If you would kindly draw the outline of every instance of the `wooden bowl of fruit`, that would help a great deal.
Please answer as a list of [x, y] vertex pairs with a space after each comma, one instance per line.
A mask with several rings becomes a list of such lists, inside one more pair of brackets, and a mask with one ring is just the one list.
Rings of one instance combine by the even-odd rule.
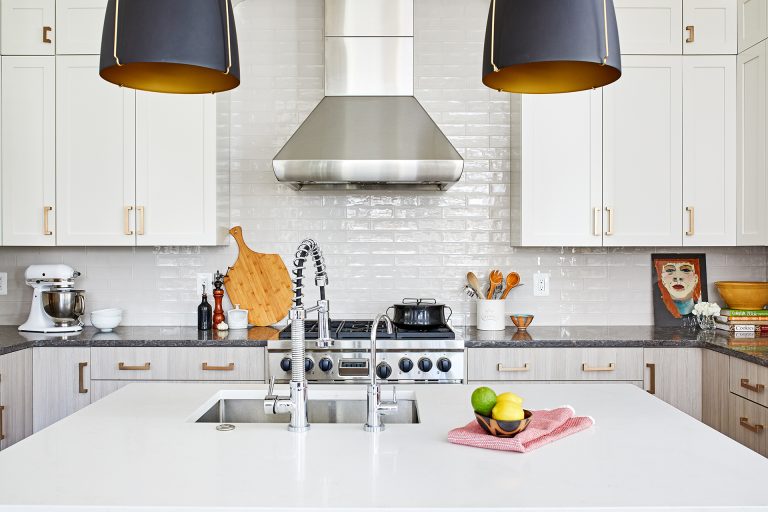
[[487, 387], [479, 387], [472, 393], [472, 404], [477, 422], [485, 432], [496, 437], [505, 438], [513, 437], [527, 428], [532, 418], [532, 412], [523, 408], [523, 401], [521, 397], [509, 392], [498, 395], [491, 389]]

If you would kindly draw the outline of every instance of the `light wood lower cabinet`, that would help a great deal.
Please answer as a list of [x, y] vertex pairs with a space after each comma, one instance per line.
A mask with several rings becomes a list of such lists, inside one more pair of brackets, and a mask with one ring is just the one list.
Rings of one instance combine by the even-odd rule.
[[645, 389], [653, 395], [695, 418], [701, 420], [702, 416], [702, 351], [698, 348], [645, 348], [644, 352], [645, 374]]
[[4, 449], [32, 434], [32, 351], [27, 349], [6, 355], [0, 357], [0, 449]]
[[737, 395], [766, 407], [768, 407], [768, 368], [760, 366], [735, 358], [731, 358], [730, 365], [730, 392]]
[[721, 432], [725, 432], [728, 420], [729, 382], [729, 356], [708, 350], [704, 350], [702, 356], [702, 422]]
[[725, 433], [738, 442], [765, 456], [768, 456], [768, 433], [765, 429], [768, 425], [768, 409], [734, 394], [730, 394], [728, 409], [728, 422]]
[[90, 384], [90, 347], [59, 348], [46, 347], [33, 349], [33, 431], [36, 432], [75, 412], [91, 403]]

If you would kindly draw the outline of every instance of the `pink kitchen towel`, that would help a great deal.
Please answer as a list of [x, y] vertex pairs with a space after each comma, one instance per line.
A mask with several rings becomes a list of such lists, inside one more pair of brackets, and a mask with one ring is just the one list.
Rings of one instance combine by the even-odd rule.
[[510, 451], [525, 453], [552, 442], [589, 428], [595, 423], [591, 417], [577, 416], [571, 407], [562, 407], [557, 409], [534, 411], [530, 424], [524, 431], [511, 438], [499, 438], [488, 434], [474, 421], [465, 426], [451, 430], [448, 435], [448, 441], [457, 444], [495, 450]]

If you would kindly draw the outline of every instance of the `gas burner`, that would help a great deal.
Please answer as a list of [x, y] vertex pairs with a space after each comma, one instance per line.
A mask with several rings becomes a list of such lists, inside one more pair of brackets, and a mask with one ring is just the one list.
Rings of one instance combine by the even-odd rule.
[[[387, 333], [382, 324], [377, 331], [377, 340], [424, 340], [428, 339], [437, 340], [452, 340], [457, 338], [454, 331], [447, 327], [428, 331], [410, 330], [395, 327], [392, 334]], [[364, 340], [370, 338], [371, 322], [363, 320], [338, 320], [330, 322], [330, 331], [333, 338], [337, 340]], [[306, 321], [305, 326], [305, 339], [310, 340], [316, 340], [318, 336], [318, 326], [317, 321]], [[279, 339], [291, 339], [290, 327], [286, 327], [279, 335]]]

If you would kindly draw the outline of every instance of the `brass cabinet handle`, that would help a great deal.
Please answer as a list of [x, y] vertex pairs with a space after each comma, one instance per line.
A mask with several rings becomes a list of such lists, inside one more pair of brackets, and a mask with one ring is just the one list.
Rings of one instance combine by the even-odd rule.
[[502, 363], [498, 363], [497, 367], [497, 371], [500, 372], [525, 372], [529, 371], [529, 365], [530, 364], [526, 363], [521, 367], [504, 367]]
[[130, 229], [130, 213], [133, 209], [133, 206], [126, 206], [124, 209], [124, 234], [129, 236], [134, 234], [134, 231]]
[[615, 371], [615, 364], [611, 363], [606, 367], [589, 367], [587, 363], [582, 363], [582, 372], [608, 372]]
[[614, 234], [613, 229], [613, 208], [609, 207], [605, 207], [605, 211], [607, 212], [608, 216], [608, 227], [606, 232], [605, 233], [606, 236], [611, 236]]
[[686, 43], [694, 43], [695, 41], [695, 27], [691, 25], [685, 27], [689, 34], [687, 40], [686, 38]]
[[48, 26], [44, 26], [42, 29], [42, 42], [47, 44], [51, 44], [53, 42], [52, 41], [49, 36], [50, 32], [52, 31], [52, 27]]
[[122, 362], [118, 362], [118, 369], [122, 371], [146, 371], [150, 370], [150, 362], [143, 363], [145, 364], [141, 366], [132, 366], [126, 365]]
[[78, 367], [79, 393], [84, 394], [88, 393], [88, 389], [84, 385], [84, 370], [88, 365], [87, 361], [78, 363]]
[[757, 384], [753, 385], [750, 384], [750, 380], [743, 377], [740, 381], [740, 386], [748, 390], [758, 393], [762, 393], [765, 389], [765, 385], [761, 384]]
[[656, 391], [656, 365], [653, 363], [647, 363], [646, 366], [649, 370], [650, 374], [649, 378], [650, 382], [649, 390], [646, 391], [650, 394], [655, 395]]
[[145, 207], [139, 206], [137, 209], [138, 215], [137, 234], [141, 236], [145, 235]]
[[4, 440], [5, 439], [4, 426], [3, 419], [5, 407], [1, 405], [0, 406], [0, 441]]
[[601, 209], [596, 207], [597, 208], [593, 208], [593, 235], [596, 236], [600, 236], [601, 234], [599, 219]]
[[761, 433], [764, 429], [764, 425], [761, 424], [753, 425], [749, 422], [749, 418], [741, 417], [740, 420], [740, 425], [745, 428], [755, 433]]
[[230, 363], [225, 366], [212, 366], [205, 362], [202, 365], [202, 371], [234, 371], [235, 367], [235, 363]]
[[46, 236], [50, 236], [54, 233], [50, 230], [49, 221], [49, 215], [52, 210], [53, 212], [53, 207], [49, 206], [44, 206], [43, 211], [44, 209], [43, 224], [43, 234]]
[[694, 222], [695, 218], [694, 219], [695, 215], [694, 207], [686, 207], [686, 211], [688, 212], [689, 222], [689, 230], [685, 232], [686, 236], [694, 236], [695, 232], [695, 226]]

